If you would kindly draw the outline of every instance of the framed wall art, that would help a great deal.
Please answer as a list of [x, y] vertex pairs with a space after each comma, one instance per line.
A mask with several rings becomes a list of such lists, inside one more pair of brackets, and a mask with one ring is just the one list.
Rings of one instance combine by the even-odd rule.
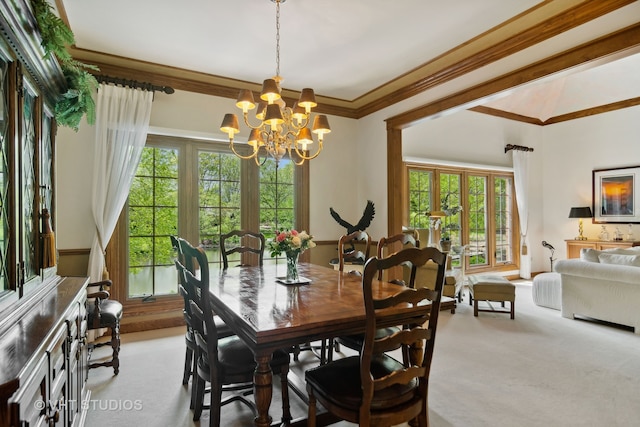
[[640, 166], [622, 168], [593, 170], [593, 223], [640, 223]]

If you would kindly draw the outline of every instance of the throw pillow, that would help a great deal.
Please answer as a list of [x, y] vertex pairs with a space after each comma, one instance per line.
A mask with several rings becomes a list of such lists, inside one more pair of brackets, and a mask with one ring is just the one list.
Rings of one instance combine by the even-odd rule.
[[580, 251], [580, 260], [588, 262], [600, 263], [599, 256], [602, 252], [594, 249], [588, 248], [582, 248]]
[[631, 255], [617, 254], [601, 253], [598, 258], [601, 263], [606, 264], [611, 264], [631, 266], [636, 266], [640, 267], [640, 256], [636, 255], [637, 256]]

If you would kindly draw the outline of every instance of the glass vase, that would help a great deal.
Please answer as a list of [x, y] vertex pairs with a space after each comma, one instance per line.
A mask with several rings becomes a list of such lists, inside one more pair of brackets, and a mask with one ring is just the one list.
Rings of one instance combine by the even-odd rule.
[[293, 252], [286, 252], [286, 258], [287, 268], [286, 281], [292, 283], [298, 282], [299, 278], [298, 271], [298, 262], [299, 254], [298, 250]]

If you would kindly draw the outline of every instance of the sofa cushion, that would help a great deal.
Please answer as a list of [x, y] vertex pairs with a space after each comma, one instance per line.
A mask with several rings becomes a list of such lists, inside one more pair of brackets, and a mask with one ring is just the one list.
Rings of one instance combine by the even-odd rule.
[[640, 255], [633, 255], [610, 253], [601, 253], [598, 257], [600, 263], [607, 264], [611, 264], [631, 266], [636, 266], [640, 267]]
[[590, 248], [582, 248], [580, 251], [580, 260], [588, 262], [593, 262], [598, 263], [600, 262], [598, 256], [603, 252], [598, 250]]
[[[610, 253], [618, 254], [633, 255], [640, 255], [640, 246], [635, 246], [637, 247], [621, 248], [617, 248], [613, 249]], [[609, 251], [604, 251], [607, 252]]]
[[604, 250], [598, 250], [590, 248], [582, 248], [580, 251], [580, 258], [582, 261], [599, 263], [603, 261], [599, 260], [599, 254], [610, 254], [633, 255], [640, 255], [640, 246], [635, 247], [623, 248], [612, 248]]

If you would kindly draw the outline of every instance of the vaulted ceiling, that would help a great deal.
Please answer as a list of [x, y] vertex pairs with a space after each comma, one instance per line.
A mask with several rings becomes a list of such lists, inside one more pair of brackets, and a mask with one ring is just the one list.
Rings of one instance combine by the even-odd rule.
[[[302, 88], [313, 87], [323, 112], [356, 119], [426, 91], [434, 90], [433, 106], [424, 110], [427, 115], [451, 108], [471, 108], [476, 111], [539, 124], [547, 124], [600, 111], [637, 104], [640, 97], [640, 2], [629, 0], [586, 1], [582, 0], [465, 0], [429, 2], [422, 0], [282, 0], [280, 16], [280, 74], [285, 98], [295, 99]], [[268, 0], [236, 0], [224, 2], [205, 0], [175, 1], [169, 0], [55, 0], [55, 8], [76, 35], [76, 45], [70, 50], [77, 59], [100, 66], [100, 74], [140, 80], [234, 99], [241, 87], [260, 91], [261, 81], [276, 74], [276, 3]]]

